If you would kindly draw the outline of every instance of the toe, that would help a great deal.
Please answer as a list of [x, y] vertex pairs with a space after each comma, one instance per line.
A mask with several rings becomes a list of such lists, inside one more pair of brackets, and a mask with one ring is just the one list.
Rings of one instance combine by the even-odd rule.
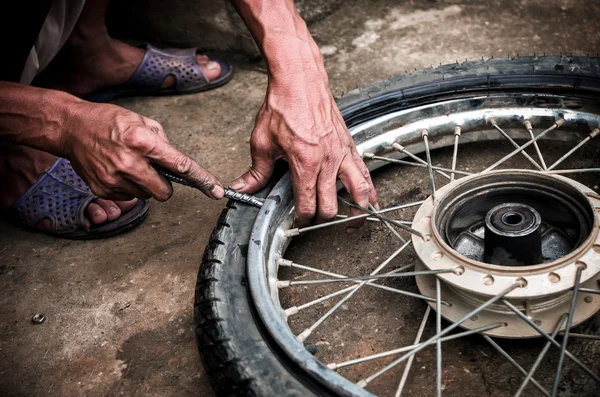
[[42, 219], [37, 226], [37, 228], [41, 230], [50, 231], [52, 226], [50, 219], [46, 218], [44, 219]]
[[136, 197], [135, 199], [127, 201], [116, 201], [115, 203], [120, 209], [122, 214], [123, 213], [127, 212], [130, 210], [135, 206], [138, 200]]
[[208, 56], [200, 54], [197, 54], [196, 56], [196, 60], [199, 65], [206, 65], [210, 60], [210, 58]]
[[89, 220], [90, 220], [92, 224], [100, 224], [106, 222], [108, 216], [104, 209], [97, 204], [92, 202], [88, 206], [86, 210], [87, 216]]
[[107, 215], [107, 220], [109, 221], [113, 221], [118, 218], [121, 214], [121, 210], [115, 203], [115, 202], [110, 200], [96, 199], [95, 202], [97, 204], [104, 210]]
[[218, 78], [221, 72], [221, 67], [219, 63], [215, 61], [210, 61], [204, 65], [200, 65], [201, 68], [204, 74], [209, 81], [216, 80], [214, 79]]

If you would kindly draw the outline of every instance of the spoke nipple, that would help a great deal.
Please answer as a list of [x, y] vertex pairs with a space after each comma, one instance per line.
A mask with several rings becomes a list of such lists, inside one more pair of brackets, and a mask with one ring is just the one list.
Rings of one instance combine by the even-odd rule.
[[330, 363], [326, 365], [328, 366], [327, 367], [332, 370], [336, 370], [338, 368], [336, 363]]
[[525, 120], [524, 123], [525, 128], [529, 131], [532, 131], [533, 129], [531, 124], [529, 120]]
[[519, 277], [518, 279], [517, 277], [516, 283], [520, 284], [519, 285], [519, 288], [525, 288], [528, 284], [527, 280], [525, 278]]
[[565, 124], [566, 121], [564, 119], [560, 118], [556, 120], [555, 123], [557, 127], [560, 127]]
[[428, 135], [428, 130], [426, 129], [421, 129], [421, 136], [423, 137], [427, 137]]
[[404, 152], [405, 148], [401, 145], [395, 142], [395, 143], [392, 144], [392, 147], [397, 150], [401, 152]]
[[285, 310], [285, 313], [288, 317], [296, 314], [300, 311], [299, 310], [297, 306], [293, 306]]
[[497, 125], [497, 124], [494, 118], [491, 117], [486, 119], [486, 123], [491, 125], [493, 126]]
[[277, 261], [277, 263], [279, 266], [292, 267], [293, 263], [291, 260], [288, 260], [283, 258], [279, 258]]
[[365, 388], [367, 386], [367, 382], [364, 380], [362, 380], [355, 384], [357, 385], [357, 386], [361, 388]]
[[297, 338], [300, 342], [304, 342], [311, 334], [313, 332], [309, 329], [305, 329], [302, 333], [297, 336]]
[[594, 128], [589, 135], [591, 139], [592, 139], [599, 135], [600, 133], [600, 129], [598, 128]]
[[278, 281], [276, 285], [278, 289], [281, 289], [286, 288], [291, 286], [291, 281], [287, 280], [288, 281]]
[[460, 126], [456, 126], [455, 128], [454, 126], [454, 135], [459, 136], [461, 135], [461, 128]]
[[288, 238], [291, 237], [298, 236], [300, 233], [298, 228], [293, 228], [295, 229], [289, 229], [284, 232], [284, 237]]
[[361, 156], [365, 159], [371, 159], [376, 155], [373, 153], [365, 153]]

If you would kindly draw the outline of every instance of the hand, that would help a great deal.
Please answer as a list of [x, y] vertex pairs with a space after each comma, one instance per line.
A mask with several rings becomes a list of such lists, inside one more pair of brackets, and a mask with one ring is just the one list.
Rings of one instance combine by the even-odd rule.
[[108, 104], [98, 104], [81, 101], [69, 108], [66, 126], [67, 133], [63, 139], [63, 155], [71, 161], [75, 170], [88, 184], [93, 192], [101, 198], [116, 200], [127, 200], [134, 197], [146, 199], [152, 197], [163, 202], [172, 196], [172, 185], [153, 169], [150, 164], [157, 164], [181, 176], [208, 196], [215, 199], [223, 198], [224, 190], [219, 180], [193, 160], [170, 145], [161, 125], [157, 122], [120, 107]]
[[[368, 170], [357, 151], [349, 132], [330, 92], [326, 75], [319, 74], [316, 78], [294, 79], [290, 82], [279, 82], [270, 76], [266, 99], [257, 116], [250, 143], [251, 147], [252, 165], [249, 170], [232, 183], [231, 187], [242, 192], [251, 193], [258, 191], [266, 184], [273, 172], [275, 159], [283, 158], [288, 161], [292, 176], [295, 202], [296, 226], [301, 227], [308, 225], [315, 216], [318, 223], [334, 218], [338, 210], [336, 180], [337, 176], [356, 204], [367, 208], [369, 203], [377, 207], [377, 197]], [[352, 232], [362, 225], [364, 219], [347, 222], [347, 231]], [[352, 207], [351, 214], [355, 215], [362, 212]]]

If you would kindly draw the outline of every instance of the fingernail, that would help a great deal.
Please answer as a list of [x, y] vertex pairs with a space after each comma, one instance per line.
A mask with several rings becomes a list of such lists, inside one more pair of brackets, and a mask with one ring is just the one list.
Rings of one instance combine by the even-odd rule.
[[210, 193], [211, 193], [212, 197], [216, 199], [220, 199], [224, 197], [224, 189], [219, 185], [215, 185], [212, 189]]
[[102, 210], [97, 210], [94, 214], [95, 217], [101, 216], [102, 212]]
[[218, 68], [219, 66], [218, 62], [212, 61], [211, 61], [207, 63], [207, 69], [210, 70], [214, 70]]
[[354, 227], [348, 227], [345, 229], [346, 233], [350, 234], [356, 232], [358, 229]]
[[244, 180], [240, 178], [232, 182], [231, 186], [230, 184], [231, 189], [235, 190], [239, 190], [245, 187], [246, 185], [245, 181]]
[[113, 206], [112, 205], [109, 209], [109, 213], [111, 214], [117, 211], [117, 207]]

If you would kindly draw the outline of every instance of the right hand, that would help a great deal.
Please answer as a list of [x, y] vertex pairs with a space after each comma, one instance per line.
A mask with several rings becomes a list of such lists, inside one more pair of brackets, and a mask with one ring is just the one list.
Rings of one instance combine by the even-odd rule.
[[150, 164], [157, 164], [182, 177], [209, 197], [220, 200], [224, 194], [223, 185], [219, 180], [190, 157], [182, 153], [170, 145], [161, 125], [157, 122], [115, 105], [94, 103], [82, 101], [70, 107], [66, 125], [66, 132], [63, 142], [63, 155], [71, 161], [75, 170], [88, 184], [93, 192], [100, 197], [113, 200], [128, 200], [135, 197], [145, 199], [152, 197], [159, 201], [165, 201], [172, 196], [172, 185], [152, 168]]

